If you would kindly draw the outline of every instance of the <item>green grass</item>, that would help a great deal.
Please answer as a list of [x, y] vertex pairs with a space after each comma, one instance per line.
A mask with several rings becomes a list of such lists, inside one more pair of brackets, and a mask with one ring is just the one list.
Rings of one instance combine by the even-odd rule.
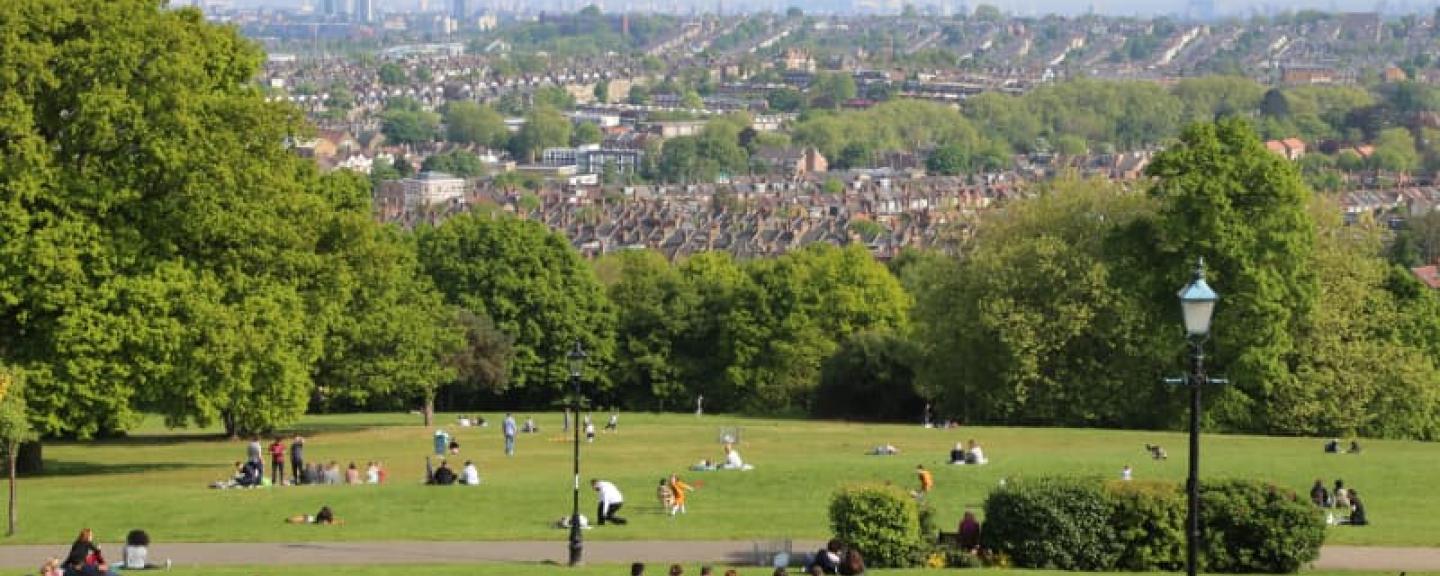
[[[346, 566], [342, 571], [348, 576], [410, 576], [420, 574], [427, 576], [612, 576], [629, 574], [629, 565], [589, 565], [578, 568], [571, 568], [549, 564], [529, 563], [495, 563], [497, 564], [440, 565]], [[337, 572], [334, 566], [257, 566], [253, 567], [177, 567], [166, 576], [252, 576], [271, 575], [302, 576], [328, 576]], [[1076, 572], [1020, 570], [972, 569], [961, 572], [967, 576], [1076, 576]], [[870, 576], [929, 576], [955, 572], [922, 569], [886, 570], [867, 570]], [[1393, 576], [1393, 573], [1304, 571], [1301, 576]], [[770, 576], [773, 570], [759, 567], [736, 567], [739, 576]], [[668, 573], [668, 564], [648, 563], [647, 574], [662, 576]], [[686, 574], [699, 574], [699, 564], [684, 563]], [[1440, 573], [1409, 572], [1409, 576], [1436, 576]], [[721, 575], [729, 568], [716, 565], [716, 574]], [[1149, 576], [1173, 576], [1173, 573], [1149, 573]], [[800, 573], [800, 569], [790, 569], [791, 575]], [[1147, 573], [1127, 573], [1136, 576], [1147, 576]]]
[[[47, 475], [21, 479], [20, 532], [7, 543], [64, 543], [82, 526], [94, 527], [102, 542], [115, 545], [130, 528], [146, 528], [157, 541], [476, 540], [564, 539], [550, 524], [570, 510], [570, 444], [561, 437], [558, 414], [537, 415], [544, 432], [520, 437], [518, 456], [504, 458], [496, 413], [488, 429], [448, 427], [463, 445], [462, 457], [476, 459], [485, 482], [481, 487], [428, 487], [420, 484], [432, 430], [419, 426], [415, 415], [308, 416], [298, 427], [309, 435], [308, 458], [348, 463], [382, 459], [390, 471], [388, 486], [287, 487], [258, 490], [209, 490], [207, 484], [228, 475], [232, 461], [244, 456], [244, 442], [220, 439], [211, 431], [165, 431], [152, 421], [128, 439], [78, 443], [51, 442], [45, 446]], [[613, 479], [626, 493], [628, 526], [591, 530], [589, 540], [827, 538], [827, 499], [836, 486], [855, 481], [888, 481], [907, 488], [915, 485], [914, 466], [920, 462], [935, 470], [938, 524], [951, 528], [966, 508], [977, 508], [1002, 476], [1014, 479], [1059, 474], [1116, 477], [1124, 464], [1134, 465], [1136, 478], [1184, 479], [1185, 435], [1172, 433], [1059, 429], [977, 428], [943, 431], [904, 426], [681, 415], [622, 414], [620, 434], [601, 434], [595, 443], [583, 445], [583, 476]], [[1440, 444], [1368, 440], [1362, 455], [1323, 455], [1320, 440], [1206, 435], [1203, 446], [1203, 476], [1268, 478], [1304, 493], [1315, 478], [1342, 478], [1363, 493], [1373, 527], [1330, 529], [1328, 544], [1440, 546], [1440, 498], [1433, 497], [1434, 480], [1440, 477]], [[718, 427], [743, 426], [742, 454], [758, 468], [749, 472], [685, 473], [686, 467], [704, 457], [719, 459]], [[674, 470], [703, 485], [691, 498], [687, 517], [661, 516], [653, 497], [658, 479]], [[942, 464], [950, 446], [971, 437], [983, 442], [992, 463], [982, 467], [953, 467]], [[336, 528], [282, 524], [282, 517], [312, 512], [328, 504], [348, 523]], [[1152, 462], [1141, 450], [1145, 442], [1166, 445], [1172, 459]], [[887, 441], [903, 449], [898, 457], [865, 456], [867, 449]], [[594, 498], [588, 487], [582, 493], [582, 511], [593, 516]]]

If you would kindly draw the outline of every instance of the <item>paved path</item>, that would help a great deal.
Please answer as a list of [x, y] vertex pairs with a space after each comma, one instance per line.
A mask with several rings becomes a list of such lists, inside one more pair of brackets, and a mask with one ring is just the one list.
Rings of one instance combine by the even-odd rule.
[[[519, 562], [565, 562], [568, 552], [565, 540], [551, 541], [424, 542], [414, 541], [366, 542], [260, 543], [188, 543], [160, 544], [152, 547], [151, 560], [171, 558], [176, 566], [344, 564], [457, 564], [508, 561]], [[585, 560], [590, 563], [615, 564], [642, 561], [653, 563], [692, 562], [713, 562], [721, 564], [755, 564], [756, 541], [594, 541], [585, 544]], [[1324, 570], [1409, 571], [1440, 571], [1440, 548], [1409, 548], [1325, 546], [1314, 568]], [[47, 557], [64, 554], [69, 547], [62, 545], [0, 546], [0, 567], [36, 567]], [[797, 553], [818, 549], [823, 543], [819, 541], [799, 540], [791, 544]], [[118, 558], [118, 547], [111, 545], [109, 554]]]

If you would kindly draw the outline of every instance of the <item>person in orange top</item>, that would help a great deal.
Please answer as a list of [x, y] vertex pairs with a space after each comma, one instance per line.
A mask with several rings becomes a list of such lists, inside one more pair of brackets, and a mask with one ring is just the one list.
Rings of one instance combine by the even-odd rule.
[[917, 473], [920, 484], [920, 488], [917, 495], [922, 497], [932, 489], [933, 485], [933, 474], [922, 466], [924, 465], [917, 465]]
[[695, 490], [692, 486], [679, 479], [677, 475], [672, 473], [669, 480], [673, 501], [670, 512], [672, 516], [678, 513], [685, 513], [686, 492]]

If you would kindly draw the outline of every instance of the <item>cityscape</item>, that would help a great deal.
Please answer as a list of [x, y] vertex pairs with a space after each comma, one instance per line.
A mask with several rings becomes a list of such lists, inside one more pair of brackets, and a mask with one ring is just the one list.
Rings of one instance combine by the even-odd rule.
[[366, 576], [930, 574], [962, 570], [979, 576], [1150, 573], [1360, 576], [1440, 572], [1440, 500], [1430, 494], [1440, 455], [1440, 5], [1413, 2], [992, 2], [948, 0], [8, 0], [0, 3], [0, 437], [9, 493], [0, 567], [50, 576], [116, 576], [136, 569], [211, 576], [355, 574]]

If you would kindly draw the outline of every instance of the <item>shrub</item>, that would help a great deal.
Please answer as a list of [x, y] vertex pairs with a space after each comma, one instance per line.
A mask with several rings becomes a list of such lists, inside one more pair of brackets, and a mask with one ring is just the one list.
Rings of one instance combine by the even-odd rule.
[[[1009, 557], [1018, 567], [1035, 568], [1153, 571], [1177, 569], [1183, 565], [1186, 512], [1186, 498], [1181, 485], [1161, 482], [1111, 482], [1071, 479], [1044, 479], [997, 489], [987, 499], [983, 543], [996, 557]], [[1324, 535], [1324, 522], [1319, 511], [1293, 491], [1258, 481], [1229, 480], [1201, 483], [1201, 569], [1208, 572], [1243, 573], [1290, 573], [1316, 558]]]
[[1201, 529], [1202, 539], [1201, 568], [1209, 572], [1240, 573], [1291, 573], [1317, 558], [1324, 536], [1325, 525], [1321, 512], [1306, 499], [1298, 497], [1294, 491], [1266, 483], [1242, 480], [1202, 482], [1201, 493]]
[[917, 506], [914, 500], [901, 489], [890, 485], [862, 484], [843, 488], [835, 493], [830, 502], [830, 521], [835, 534], [849, 545], [860, 551], [870, 567], [901, 567], [914, 565], [922, 547]]
[[1110, 521], [1113, 505], [1100, 481], [1093, 479], [1048, 478], [1011, 485], [991, 492], [984, 505], [986, 522], [982, 535], [982, 546], [1007, 556], [1019, 567], [1095, 571], [1112, 571], [1119, 556], [1120, 544]]
[[1113, 504], [1111, 524], [1115, 529], [1120, 548], [1120, 554], [1115, 564], [1116, 569], [1133, 571], [1176, 570], [1184, 566], [1186, 502], [1184, 493], [1173, 483], [1154, 481], [1113, 481], [1106, 484], [1106, 491]]

